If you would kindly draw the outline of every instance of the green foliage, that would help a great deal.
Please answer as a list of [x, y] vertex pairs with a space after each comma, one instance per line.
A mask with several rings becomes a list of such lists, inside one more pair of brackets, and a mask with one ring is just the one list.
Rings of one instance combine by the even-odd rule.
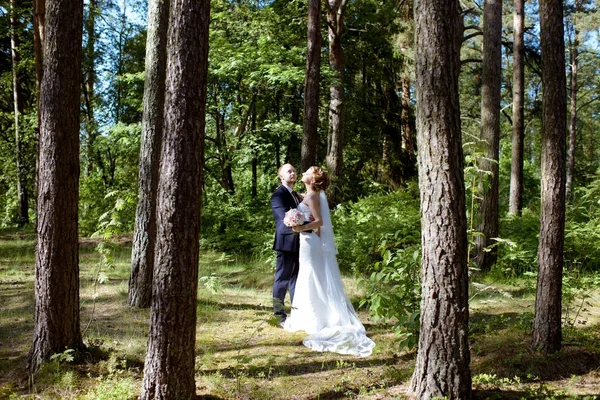
[[94, 143], [94, 149], [95, 159], [90, 168], [81, 175], [80, 181], [79, 226], [82, 233], [88, 235], [100, 230], [113, 234], [133, 231], [137, 201], [137, 174], [141, 129], [140, 123], [131, 125], [118, 125], [113, 127], [106, 136], [99, 136]]
[[522, 216], [516, 216], [506, 215], [501, 218], [500, 223], [500, 237], [510, 241], [511, 245], [502, 245], [498, 246], [498, 257], [496, 265], [493, 268], [493, 273], [498, 273], [503, 276], [510, 277], [515, 277], [520, 276], [526, 272], [537, 271], [537, 254], [539, 227], [539, 214], [529, 209], [523, 209]]
[[418, 191], [416, 185], [410, 184], [406, 190], [400, 190], [386, 194], [381, 194], [365, 197], [353, 203], [342, 203], [332, 212], [332, 217], [338, 249], [338, 261], [342, 270], [370, 274], [376, 262], [383, 261], [385, 252], [409, 248], [420, 243], [420, 217]]
[[359, 285], [366, 289], [367, 296], [360, 302], [361, 306], [368, 305], [369, 311], [375, 322], [393, 322], [392, 328], [399, 340], [399, 347], [411, 349], [415, 348], [418, 342], [420, 311], [420, 245], [414, 245], [410, 247], [393, 252], [389, 250], [385, 251], [383, 260], [374, 264], [374, 270], [369, 277], [360, 281]]
[[114, 377], [101, 377], [96, 381], [98, 382], [90, 391], [86, 393], [83, 399], [88, 400], [116, 400], [131, 399], [135, 398], [139, 391], [137, 382], [131, 377], [116, 376]]

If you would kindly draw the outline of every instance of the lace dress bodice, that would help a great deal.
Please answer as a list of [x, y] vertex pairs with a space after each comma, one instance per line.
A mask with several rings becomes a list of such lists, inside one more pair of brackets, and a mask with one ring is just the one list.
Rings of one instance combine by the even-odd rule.
[[297, 209], [304, 214], [304, 221], [310, 221], [311, 219], [311, 211], [309, 206], [302, 202], [298, 204]]

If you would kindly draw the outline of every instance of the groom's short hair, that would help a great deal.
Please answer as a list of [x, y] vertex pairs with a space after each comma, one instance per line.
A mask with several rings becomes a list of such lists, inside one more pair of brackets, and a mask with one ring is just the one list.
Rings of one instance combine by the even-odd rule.
[[289, 165], [290, 166], [295, 169], [295, 168], [292, 164], [288, 163], [284, 163], [286, 164], [281, 165], [278, 170], [278, 176], [281, 180], [281, 175], [282, 171], [284, 168], [285, 167]]

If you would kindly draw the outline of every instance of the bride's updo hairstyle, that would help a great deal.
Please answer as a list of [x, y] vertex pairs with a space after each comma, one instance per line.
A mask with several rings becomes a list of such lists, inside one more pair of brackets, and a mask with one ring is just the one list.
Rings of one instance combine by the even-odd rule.
[[327, 173], [321, 168], [314, 165], [311, 169], [311, 173], [314, 180], [314, 188], [317, 190], [326, 190], [330, 185], [330, 180]]

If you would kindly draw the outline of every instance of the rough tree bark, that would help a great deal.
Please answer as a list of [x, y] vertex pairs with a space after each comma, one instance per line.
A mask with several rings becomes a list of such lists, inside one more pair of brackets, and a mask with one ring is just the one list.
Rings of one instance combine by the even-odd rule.
[[134, 307], [145, 308], [151, 306], [152, 288], [156, 235], [156, 202], [162, 134], [164, 119], [166, 60], [166, 50], [169, 9], [169, 0], [153, 0], [149, 2], [148, 17], [148, 27], [145, 66], [145, 78], [141, 143], [138, 185], [138, 196], [132, 253], [128, 295], [128, 304]]
[[318, 133], [319, 95], [321, 46], [322, 41], [320, 27], [320, 0], [308, 0], [308, 25], [307, 48], [307, 59], [304, 92], [304, 122], [301, 155], [301, 171], [305, 171], [311, 166], [316, 164], [317, 155]]
[[512, 144], [511, 174], [510, 185], [509, 213], [513, 215], [520, 215], [523, 207], [523, 171], [524, 149], [524, 54], [524, 6], [525, 0], [514, 0], [513, 23], [514, 27], [513, 62], [513, 121]]
[[488, 251], [485, 250], [494, 243], [493, 239], [498, 236], [499, 225], [498, 206], [499, 168], [500, 114], [501, 84], [501, 42], [502, 20], [502, 0], [485, 0], [484, 5], [483, 40], [482, 84], [481, 130], [480, 137], [485, 146], [484, 155], [479, 161], [480, 168], [487, 173], [482, 175], [479, 185], [480, 200], [479, 205], [479, 213], [480, 219], [477, 230], [484, 235], [477, 236], [474, 254], [474, 259], [478, 267], [483, 271], [489, 271], [496, 260], [497, 254], [495, 246]]
[[20, 74], [20, 47], [18, 11], [19, 3], [17, 0], [11, 0], [10, 4], [11, 46], [12, 70], [13, 97], [14, 111], [15, 151], [17, 187], [17, 219], [18, 225], [22, 227], [29, 222], [28, 208], [28, 198], [26, 173], [24, 169], [23, 152], [22, 147], [20, 127], [20, 118], [24, 110]]
[[29, 369], [34, 371], [53, 354], [70, 349], [83, 349], [80, 328], [79, 297], [78, 234], [79, 135], [82, 46], [82, 31], [83, 9], [81, 0], [56, 0], [48, 3], [46, 17], [46, 36], [44, 44], [44, 69], [41, 87], [41, 115], [38, 202], [37, 206], [38, 220], [35, 287], [35, 324], [32, 348], [29, 355]]
[[198, 277], [201, 184], [202, 180], [208, 55], [208, 30], [210, 14], [210, 2], [206, 0], [172, 0], [168, 30], [166, 87], [163, 138], [161, 156], [157, 210], [157, 242], [150, 331], [145, 366], [141, 399], [195, 399], [194, 363], [195, 357], [196, 312]]
[[468, 285], [466, 221], [460, 115], [458, 92], [459, 54], [462, 25], [458, 0], [422, 0], [415, 4], [416, 47], [420, 50], [416, 53], [417, 133], [422, 234], [422, 274], [421, 329], [416, 365], [409, 389], [411, 396], [416, 399], [430, 399], [434, 397], [467, 400], [471, 398], [471, 377], [469, 367], [470, 359], [468, 337]]
[[332, 182], [332, 186], [330, 190], [329, 198], [332, 205], [338, 204], [341, 199], [341, 194], [340, 179], [342, 175], [343, 163], [344, 128], [344, 91], [343, 84], [344, 54], [341, 41], [344, 25], [343, 16], [346, 4], [346, 0], [327, 0], [327, 14], [329, 49], [329, 63], [333, 73], [333, 82], [330, 88], [329, 119], [329, 126], [326, 162]]
[[535, 312], [533, 328], [533, 345], [541, 351], [552, 352], [560, 349], [562, 336], [561, 323], [561, 301], [564, 237], [565, 211], [566, 94], [565, 56], [563, 14], [563, 4], [561, 0], [540, 0], [540, 21], [542, 64], [543, 118], [541, 176], [541, 210], [538, 255], [538, 273]]

